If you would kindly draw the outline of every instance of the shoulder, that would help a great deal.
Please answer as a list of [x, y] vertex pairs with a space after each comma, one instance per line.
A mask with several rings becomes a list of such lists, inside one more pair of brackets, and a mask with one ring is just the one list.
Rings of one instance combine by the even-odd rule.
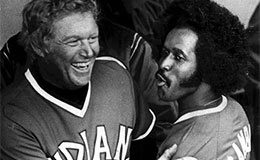
[[[228, 102], [226, 108], [221, 112], [219, 120], [220, 125], [219, 130], [219, 136], [222, 142], [223, 139], [223, 143], [233, 143], [233, 141], [237, 139], [238, 134], [239, 134], [245, 131], [245, 130], [250, 132], [250, 125], [247, 117], [241, 105], [236, 101], [230, 97], [228, 97]], [[228, 138], [223, 138], [225, 137], [230, 137]]]
[[93, 75], [92, 75], [94, 79], [99, 81], [101, 78], [102, 80], [106, 79], [108, 83], [109, 82], [113, 81], [113, 83], [126, 82], [131, 84], [132, 85], [133, 85], [132, 78], [128, 71], [126, 65], [125, 67], [124, 63], [117, 59], [109, 56], [103, 56], [97, 58], [93, 69]]
[[230, 97], [227, 97], [228, 101], [227, 106], [224, 111], [223, 114], [226, 115], [226, 116], [231, 123], [232, 121], [232, 125], [244, 125], [249, 123], [248, 120], [248, 119], [245, 112], [243, 108], [237, 101]]
[[13, 83], [2, 90], [1, 91], [2, 100], [1, 104], [7, 104], [12, 102], [13, 103], [17, 101], [21, 98], [21, 99], [25, 97], [26, 96], [25, 92], [29, 91], [28, 89], [30, 88], [29, 83], [28, 84], [24, 76], [20, 79], [20, 80]]
[[120, 60], [110, 56], [101, 56], [97, 58], [96, 61], [98, 65], [105, 65], [109, 66], [113, 67], [111, 66], [116, 66], [116, 68], [120, 68], [125, 70], [127, 69], [123, 62], [120, 61]]
[[[14, 122], [27, 124], [32, 122], [33, 117], [38, 117], [33, 115], [37, 114], [42, 112], [39, 109], [42, 103], [42, 99], [33, 89], [25, 78], [23, 77], [24, 78], [20, 81], [11, 85], [6, 88], [1, 92], [3, 100], [1, 103], [1, 113], [3, 116], [3, 118], [7, 118], [13, 121]], [[30, 126], [29, 124], [28, 127]]]
[[[250, 125], [247, 117], [241, 105], [236, 101], [230, 97], [228, 97], [228, 102], [227, 106], [223, 112], [220, 123], [221, 123], [221, 127], [219, 127], [219, 134], [218, 139], [219, 147], [218, 154], [220, 158], [220, 159], [224, 159], [224, 156], [240, 157], [241, 153], [245, 154], [243, 155], [245, 159], [249, 157], [249, 154], [248, 154], [251, 150], [251, 140], [250, 142], [251, 132]], [[224, 149], [220, 148], [223, 146], [229, 146], [229, 149]]]

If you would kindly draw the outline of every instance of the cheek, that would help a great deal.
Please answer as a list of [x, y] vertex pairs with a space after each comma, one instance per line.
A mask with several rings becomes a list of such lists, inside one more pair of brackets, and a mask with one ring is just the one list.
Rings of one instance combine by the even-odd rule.
[[[71, 54], [73, 51], [66, 50], [61, 48], [56, 47], [54, 48], [53, 48], [52, 52], [47, 55], [46, 60], [49, 65], [45, 67], [51, 68], [50, 69], [52, 72], [63, 73], [66, 67], [67, 69], [70, 65], [71, 57], [69, 53], [68, 55], [69, 51]], [[60, 72], [61, 71], [63, 72]]]
[[182, 66], [177, 69], [176, 73], [179, 79], [185, 79], [191, 76], [196, 70], [196, 62], [191, 62], [193, 63], [189, 62], [191, 63], [186, 63], [182, 65]]
[[75, 54], [76, 52], [77, 54], [77, 50], [76, 48], [68, 47], [55, 47], [54, 49], [53, 47], [52, 53], [56, 59], [60, 59], [62, 61], [69, 61]]
[[96, 55], [98, 55], [100, 50], [100, 46], [98, 41], [96, 42], [92, 44], [91, 43], [91, 48], [95, 54]]
[[181, 78], [182, 78], [183, 74], [178, 68], [174, 68], [176, 69], [172, 70], [168, 76], [169, 80], [171, 81], [171, 85], [176, 85]]

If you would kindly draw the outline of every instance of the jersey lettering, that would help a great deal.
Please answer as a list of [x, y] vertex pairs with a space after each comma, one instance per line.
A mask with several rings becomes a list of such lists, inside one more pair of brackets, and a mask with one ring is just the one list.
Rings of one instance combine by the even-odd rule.
[[57, 151], [54, 156], [55, 160], [62, 160], [62, 159], [58, 151]]
[[87, 138], [87, 134], [86, 131], [84, 131], [80, 133], [80, 135], [84, 143], [86, 150], [87, 154], [86, 152], [87, 156], [87, 159], [90, 160], [90, 155], [89, 146]]
[[251, 134], [250, 125], [248, 124], [247, 126], [243, 127], [243, 129], [238, 133], [237, 137], [241, 147], [241, 150], [236, 143], [233, 143], [232, 146], [236, 153], [239, 160], [245, 160], [251, 151]]
[[101, 126], [97, 127], [97, 132], [95, 144], [94, 151], [94, 155], [93, 160], [100, 160], [100, 157], [102, 153], [106, 155], [103, 156], [107, 157], [104, 159], [112, 159], [111, 156], [110, 149], [108, 145], [107, 137], [106, 133], [105, 128], [104, 126]]
[[[131, 128], [128, 128], [124, 126], [120, 125], [119, 128], [118, 140], [117, 142], [115, 154], [114, 158], [112, 158], [111, 153], [111, 151], [105, 128], [105, 126], [98, 126], [96, 129], [96, 134], [93, 153], [93, 157], [92, 160], [110, 159], [119, 160], [126, 160], [130, 158], [126, 158], [127, 154], [127, 152], [130, 141], [132, 130]], [[83, 144], [78, 143], [74, 142], [62, 142], [58, 147], [58, 149], [53, 156], [55, 160], [85, 160], [85, 159], [89, 160], [91, 159], [88, 140], [87, 137], [87, 130], [80, 132], [80, 136], [83, 142]], [[86, 158], [83, 158], [85, 154]]]
[[[122, 126], [120, 126], [119, 139], [117, 146], [116, 153], [114, 159], [117, 160], [121, 160], [125, 159], [129, 143], [131, 134], [132, 133], [132, 129], [129, 128], [126, 134], [126, 127]], [[121, 152], [121, 156], [120, 154]]]
[[[73, 159], [71, 152], [70, 154], [70, 150], [76, 150], [77, 152], [77, 156], [76, 160], [83, 160], [84, 150], [84, 146], [82, 144], [71, 142], [64, 142], [60, 144], [58, 148], [59, 148], [60, 152], [61, 152], [62, 152], [66, 160], [74, 160], [74, 157]], [[62, 159], [59, 153], [59, 152], [56, 152], [55, 156], [54, 154], [55, 159], [59, 160]]]

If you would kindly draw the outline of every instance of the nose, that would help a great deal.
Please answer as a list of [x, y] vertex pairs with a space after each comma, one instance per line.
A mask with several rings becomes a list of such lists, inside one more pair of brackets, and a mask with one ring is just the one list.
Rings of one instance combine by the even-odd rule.
[[81, 48], [80, 55], [87, 58], [92, 57], [94, 56], [94, 52], [89, 42], [87, 41], [89, 40], [82, 40], [81, 43]]
[[173, 59], [172, 54], [170, 54], [166, 56], [161, 58], [159, 65], [160, 69], [167, 71], [170, 71], [172, 68], [174, 64], [174, 60]]

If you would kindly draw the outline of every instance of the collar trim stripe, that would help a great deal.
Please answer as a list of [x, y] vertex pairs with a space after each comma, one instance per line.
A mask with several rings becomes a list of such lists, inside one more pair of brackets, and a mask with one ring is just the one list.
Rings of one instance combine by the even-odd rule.
[[185, 120], [200, 116], [201, 116], [214, 113], [221, 112], [227, 105], [227, 99], [226, 97], [222, 95], [222, 101], [220, 105], [214, 108], [207, 109], [195, 111], [187, 113], [181, 116], [174, 124], [176, 124]]
[[25, 76], [28, 81], [37, 93], [38, 93], [43, 97], [49, 101], [53, 103], [67, 111], [79, 117], [83, 118], [87, 110], [89, 104], [91, 91], [91, 84], [89, 81], [89, 87], [85, 101], [82, 109], [79, 109], [60, 100], [54, 97], [45, 91], [39, 86], [37, 82], [34, 78], [29, 69], [25, 72]]

